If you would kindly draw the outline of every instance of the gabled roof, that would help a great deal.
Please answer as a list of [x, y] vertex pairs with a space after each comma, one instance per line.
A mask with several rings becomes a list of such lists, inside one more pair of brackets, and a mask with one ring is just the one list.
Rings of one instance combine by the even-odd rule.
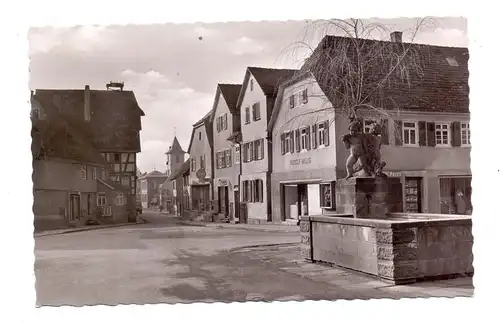
[[108, 179], [106, 180], [97, 179], [98, 183], [105, 186], [110, 189], [113, 190], [124, 191], [128, 191], [132, 188], [123, 185], [121, 184]]
[[73, 126], [77, 127], [88, 136], [88, 140], [92, 141], [96, 148], [100, 150], [114, 150], [135, 151], [139, 152], [141, 150], [139, 133], [141, 129], [141, 116], [145, 115], [143, 111], [139, 106], [133, 91], [124, 91], [90, 90], [90, 98], [91, 120], [85, 123], [84, 114], [85, 90], [73, 89], [75, 90], [59, 89], [37, 89], [33, 95], [43, 108], [52, 107], [58, 108], [65, 117], [73, 119]]
[[211, 124], [210, 120], [213, 113], [213, 109], [212, 109], [201, 119], [195, 123], [194, 122], [192, 132], [191, 134], [190, 141], [188, 149], [188, 154], [190, 154], [193, 141], [196, 129], [197, 129], [202, 126], [205, 126], [208, 142], [210, 147], [212, 147], [212, 137]]
[[156, 170], [153, 170], [152, 172], [146, 173], [139, 178], [137, 179], [155, 178], [167, 178], [168, 176], [166, 174]]
[[[391, 42], [368, 39], [357, 39], [358, 46], [366, 51], [382, 48], [388, 52], [397, 53], [411, 45], [413, 55], [419, 60], [418, 65], [420, 70], [412, 68], [407, 71], [410, 79], [410, 84], [395, 84], [377, 89], [366, 86], [363, 90], [363, 96], [373, 93], [370, 97], [373, 101], [367, 102], [387, 110], [439, 112], [469, 113], [468, 59], [469, 55], [467, 48]], [[334, 107], [337, 98], [328, 89], [332, 85], [328, 83], [329, 75], [332, 71], [324, 67], [332, 63], [331, 59], [339, 50], [343, 50], [352, 61], [357, 56], [354, 51], [354, 43], [352, 38], [333, 36], [325, 36], [289, 84], [310, 76], [314, 77], [319, 86]], [[372, 77], [371, 82], [376, 85], [379, 75], [384, 75], [395, 55], [382, 55], [370, 64], [366, 79]], [[273, 128], [281, 107], [282, 88], [279, 89], [281, 93], [276, 101], [268, 127], [269, 132]], [[289, 85], [283, 84], [283, 88]]]
[[190, 161], [189, 159], [185, 161], [179, 169], [168, 178], [168, 180], [172, 181], [177, 179], [187, 172], [189, 173], [190, 167]]
[[215, 116], [217, 111], [216, 111], [219, 101], [222, 96], [226, 103], [231, 114], [234, 115], [239, 115], [239, 111], [236, 107], [237, 102], [241, 88], [241, 84], [218, 84], [216, 90], [213, 107], [212, 109], [213, 113], [211, 115], [210, 119], [210, 123], [213, 124]]
[[170, 154], [174, 152], [185, 153], [186, 153], [182, 148], [179, 142], [178, 141], [177, 137], [175, 136], [172, 144], [169, 148], [169, 149], [166, 153], [166, 154]]
[[48, 107], [43, 109], [46, 119], [42, 120], [36, 120], [32, 122], [32, 152], [34, 160], [40, 157], [54, 158], [68, 160], [83, 163], [89, 163], [103, 165], [109, 165], [94, 146], [60, 113], [51, 107]]
[[277, 69], [257, 67], [247, 67], [247, 68], [236, 106], [236, 108], [239, 112], [248, 84], [251, 73], [266, 96], [275, 97], [277, 93], [279, 85], [293, 77], [297, 70], [293, 69]]

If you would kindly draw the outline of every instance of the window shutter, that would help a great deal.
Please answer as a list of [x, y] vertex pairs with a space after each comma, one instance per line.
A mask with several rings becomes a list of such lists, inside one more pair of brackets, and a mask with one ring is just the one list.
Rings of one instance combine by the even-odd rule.
[[300, 131], [298, 128], [296, 131], [295, 129], [295, 134], [296, 140], [295, 145], [296, 143], [296, 151], [299, 152], [300, 152], [301, 148], [300, 135]]
[[264, 157], [264, 153], [265, 151], [264, 146], [265, 142], [264, 139], [260, 139], [261, 143], [260, 147], [261, 153], [261, 158], [259, 159], [263, 159]]
[[289, 99], [290, 109], [293, 109], [294, 107], [294, 95], [291, 95]]
[[308, 96], [307, 87], [302, 93], [302, 97], [303, 95], [302, 99], [304, 104], [308, 102]]
[[312, 125], [312, 148], [315, 149], [317, 148], [317, 124], [313, 124], [315, 125]]
[[453, 122], [450, 129], [451, 143], [452, 146], [457, 147], [461, 146], [461, 123], [459, 122]]
[[382, 124], [382, 143], [385, 145], [389, 145], [389, 137], [388, 133], [389, 129], [388, 123], [388, 119], [382, 119], [381, 126]]
[[324, 123], [324, 144], [325, 146], [329, 146], [329, 120], [326, 120]]
[[400, 120], [396, 120], [394, 121], [395, 127], [395, 132], [394, 130], [395, 136], [395, 144], [396, 146], [400, 146], [402, 145], [403, 133], [402, 124], [404, 123]]
[[231, 167], [232, 165], [232, 150], [229, 149], [228, 152], [228, 167]]
[[262, 204], [263, 200], [263, 180], [259, 179], [259, 181], [258, 181], [260, 185], [259, 190], [259, 200]]
[[226, 130], [228, 126], [228, 125], [227, 116], [228, 118], [227, 114], [227, 112], [224, 116], [224, 129]]
[[331, 182], [331, 209], [334, 210], [336, 209], [336, 186], [335, 181], [333, 182]]
[[433, 122], [427, 122], [427, 146], [434, 147], [436, 146], [435, 131], [435, 123]]
[[254, 181], [252, 180], [250, 180], [249, 183], [250, 196], [249, 201], [252, 202], [254, 201]]
[[256, 107], [254, 103], [252, 106], [252, 118], [254, 122], [256, 119]]
[[285, 153], [285, 134], [281, 134], [281, 154], [284, 155]]
[[419, 140], [419, 145], [422, 146], [426, 146], [427, 144], [427, 137], [426, 122], [424, 121], [420, 121], [418, 122]]
[[294, 137], [294, 133], [292, 130], [290, 133], [289, 131], [290, 141], [290, 153], [294, 153], [295, 142]]
[[253, 146], [254, 146], [253, 142], [249, 142], [248, 145], [249, 143], [249, 161], [253, 161], [254, 159], [254, 150]]
[[311, 149], [311, 128], [309, 125], [306, 129], [306, 149], [309, 150]]

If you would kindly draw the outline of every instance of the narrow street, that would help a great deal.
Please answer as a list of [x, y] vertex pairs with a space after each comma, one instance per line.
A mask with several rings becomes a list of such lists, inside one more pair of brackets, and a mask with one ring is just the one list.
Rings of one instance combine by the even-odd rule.
[[[294, 232], [270, 232], [225, 228], [188, 226], [180, 224], [177, 218], [152, 212], [142, 215], [149, 223], [140, 225], [96, 230], [35, 238], [37, 305], [73, 305], [182, 303], [224, 301], [318, 300], [384, 298], [443, 296], [472, 296], [472, 281], [466, 278], [449, 282], [421, 284], [414, 287], [388, 287], [385, 283], [360, 274], [350, 273], [341, 269], [306, 263], [300, 259], [298, 244], [299, 236]], [[258, 247], [267, 244], [284, 244], [272, 246]]]

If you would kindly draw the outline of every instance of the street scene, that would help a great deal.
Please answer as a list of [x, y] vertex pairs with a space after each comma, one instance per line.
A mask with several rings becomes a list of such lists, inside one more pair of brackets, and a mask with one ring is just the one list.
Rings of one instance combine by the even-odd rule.
[[298, 230], [294, 226], [262, 227], [224, 227], [217, 225], [205, 227], [182, 224], [177, 218], [152, 212], [143, 215], [150, 222], [137, 225], [39, 237], [35, 238], [36, 256], [35, 268], [37, 299], [37, 305], [50, 306], [70, 305], [75, 306], [107, 304], [137, 304], [250, 301], [287, 301], [318, 300], [425, 297], [436, 296], [444, 297], [471, 296], [473, 292], [472, 279], [467, 277], [450, 280], [420, 283], [414, 286], [393, 286], [365, 275], [330, 266], [307, 263], [300, 258]]
[[37, 302], [38, 306], [267, 301], [284, 301], [430, 297], [469, 297], [473, 296], [472, 173], [470, 164], [471, 134], [469, 106], [467, 20], [453, 17], [428, 18], [344, 19], [262, 22], [33, 28], [30, 32], [30, 69], [33, 175], [33, 213]]

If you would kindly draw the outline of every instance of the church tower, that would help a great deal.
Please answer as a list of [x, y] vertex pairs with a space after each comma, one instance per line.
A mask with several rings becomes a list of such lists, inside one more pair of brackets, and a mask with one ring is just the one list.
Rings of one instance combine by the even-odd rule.
[[166, 152], [167, 158], [166, 166], [167, 170], [167, 175], [169, 176], [176, 172], [176, 171], [180, 169], [185, 160], [184, 160], [186, 152], [183, 150], [176, 136], [174, 136], [174, 139], [172, 145], [170, 146], [168, 151]]

